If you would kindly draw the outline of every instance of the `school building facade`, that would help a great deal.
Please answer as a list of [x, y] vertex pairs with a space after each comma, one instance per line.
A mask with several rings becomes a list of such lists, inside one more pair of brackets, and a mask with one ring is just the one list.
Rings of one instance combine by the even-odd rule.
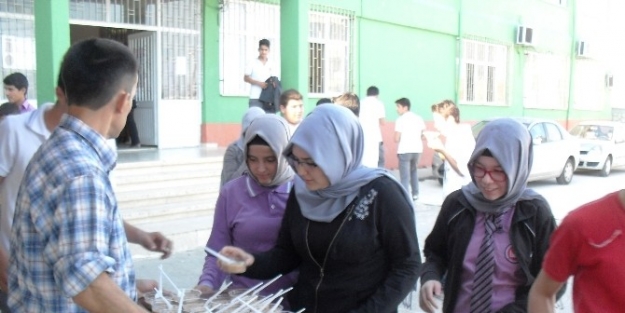
[[577, 121], [587, 119], [611, 119], [613, 109], [623, 107], [625, 72], [622, 76], [614, 67], [615, 53], [625, 53], [617, 44], [610, 13], [616, 0], [326, 0], [0, 0], [0, 27], [3, 77], [19, 70], [31, 79], [30, 97], [39, 103], [53, 101], [57, 74], [63, 54], [72, 42], [91, 37], [111, 38], [126, 43], [137, 56], [141, 66], [135, 115], [143, 144], [166, 148], [195, 146], [204, 143], [228, 144], [239, 135], [241, 116], [247, 108], [248, 85], [242, 81], [246, 64], [257, 56], [258, 41], [265, 37], [272, 42], [270, 57], [280, 64], [283, 88], [296, 88], [305, 96], [307, 113], [318, 99], [350, 91], [364, 96], [367, 86], [379, 86], [389, 122], [384, 131], [388, 157], [394, 154], [392, 139], [393, 122], [396, 117], [394, 100], [404, 96], [411, 100], [414, 112], [431, 121], [430, 106], [444, 99], [453, 99], [459, 104], [464, 122], [495, 116], [527, 116], [553, 118], [570, 128]]

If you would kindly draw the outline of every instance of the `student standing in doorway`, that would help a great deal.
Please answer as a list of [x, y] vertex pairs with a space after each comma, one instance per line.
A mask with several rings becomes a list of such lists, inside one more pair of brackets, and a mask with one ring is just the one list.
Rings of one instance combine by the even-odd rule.
[[259, 40], [259, 56], [249, 63], [245, 70], [244, 81], [250, 85], [249, 107], [263, 107], [262, 103], [259, 99], [262, 89], [267, 88], [266, 80], [272, 76], [279, 76], [275, 64], [269, 59], [270, 45], [270, 41], [266, 39]]
[[395, 140], [398, 144], [397, 153], [399, 161], [400, 181], [403, 186], [412, 196], [413, 200], [417, 200], [419, 196], [419, 192], [417, 168], [420, 156], [423, 151], [422, 135], [425, 128], [425, 124], [422, 118], [416, 114], [410, 111], [411, 104], [408, 98], [401, 98], [395, 102], [399, 116], [395, 125]]

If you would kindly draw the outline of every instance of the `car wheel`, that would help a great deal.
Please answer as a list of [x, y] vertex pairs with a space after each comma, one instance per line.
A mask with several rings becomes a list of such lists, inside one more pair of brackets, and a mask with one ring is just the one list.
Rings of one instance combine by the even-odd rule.
[[562, 185], [568, 184], [570, 183], [573, 177], [574, 167], [573, 161], [570, 159], [568, 159], [565, 164], [559, 177], [556, 178], [558, 184], [564, 184]]
[[605, 161], [603, 168], [600, 171], [600, 176], [602, 177], [608, 177], [611, 171], [612, 161], [611, 157], [608, 156]]

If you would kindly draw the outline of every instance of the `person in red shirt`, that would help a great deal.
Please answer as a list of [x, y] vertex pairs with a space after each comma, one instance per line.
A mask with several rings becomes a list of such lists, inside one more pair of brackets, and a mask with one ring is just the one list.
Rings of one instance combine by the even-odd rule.
[[584, 205], [568, 214], [551, 237], [550, 247], [543, 262], [543, 267], [531, 289], [529, 297], [528, 313], [554, 312], [555, 294], [569, 277], [573, 275], [573, 303], [575, 313], [598, 312], [606, 313], [622, 312], [625, 307], [625, 289], [621, 286], [625, 278], [625, 209], [625, 190], [621, 190]]

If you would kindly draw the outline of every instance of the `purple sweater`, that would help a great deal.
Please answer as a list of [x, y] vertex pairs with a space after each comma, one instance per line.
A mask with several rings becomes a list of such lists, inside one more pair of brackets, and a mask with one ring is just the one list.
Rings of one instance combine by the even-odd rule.
[[[212, 231], [207, 246], [219, 252], [226, 244], [238, 247], [249, 253], [257, 253], [269, 250], [275, 245], [282, 220], [285, 211], [286, 203], [292, 185], [290, 181], [274, 188], [263, 187], [246, 174], [229, 182], [222, 187], [216, 205]], [[199, 281], [199, 285], [206, 285], [216, 289], [220, 287], [228, 275], [220, 270], [213, 256], [207, 255]], [[293, 285], [297, 278], [297, 273], [293, 272], [282, 277], [260, 293], [265, 295], [274, 293], [280, 289], [285, 289]], [[230, 275], [233, 284], [229, 288], [248, 288], [256, 285], [261, 281], [236, 275]]]

